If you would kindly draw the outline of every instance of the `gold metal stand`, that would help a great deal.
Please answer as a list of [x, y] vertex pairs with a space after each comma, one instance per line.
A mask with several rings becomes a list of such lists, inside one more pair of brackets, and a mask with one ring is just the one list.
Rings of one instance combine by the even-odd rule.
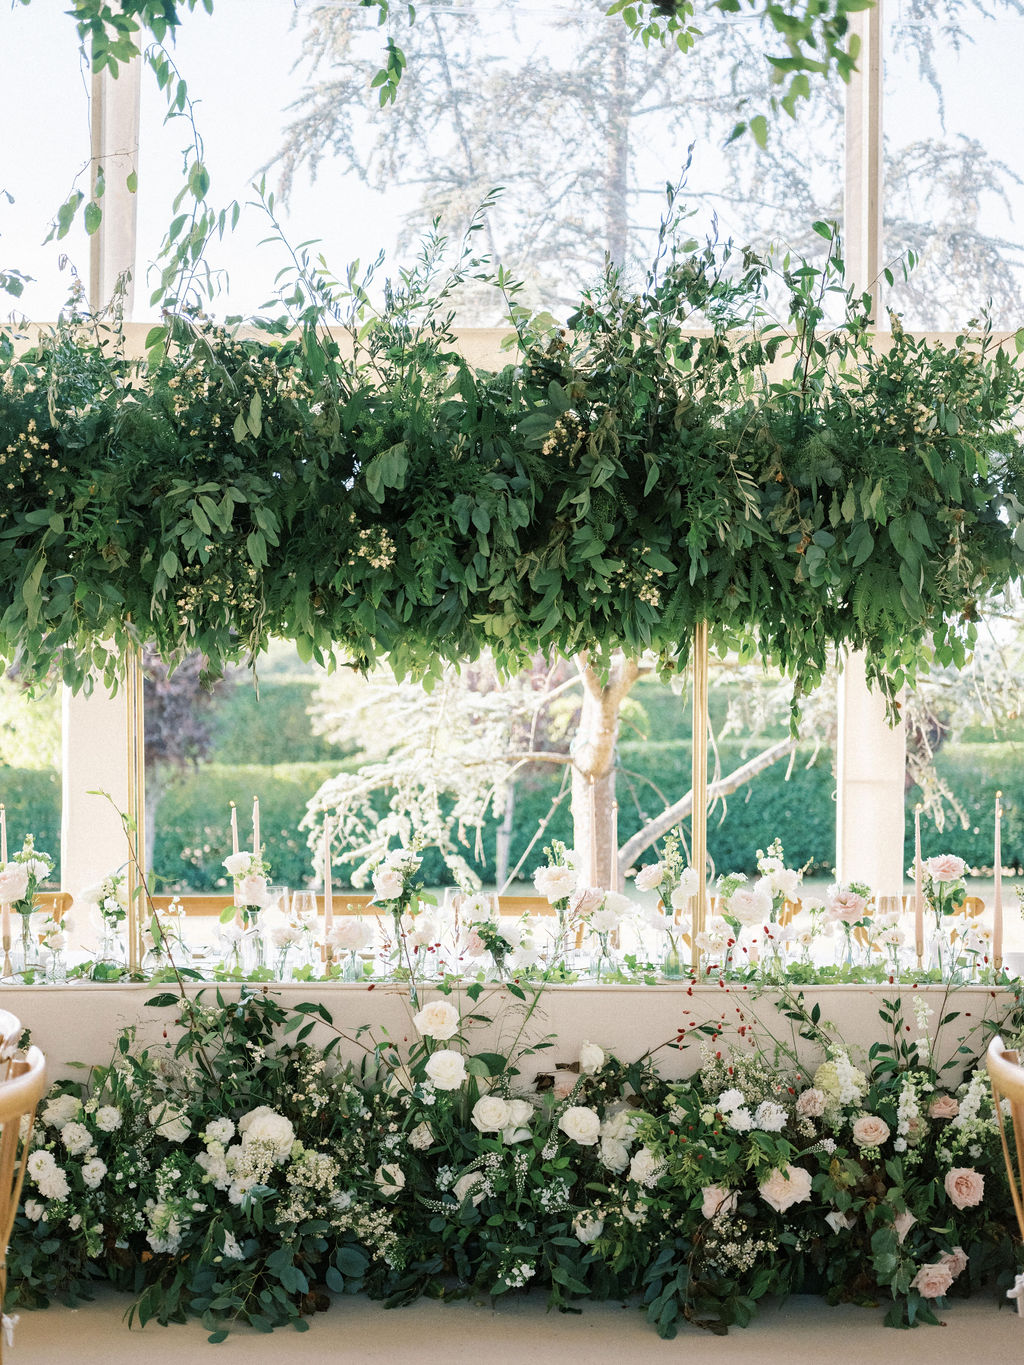
[[701, 966], [698, 938], [705, 930], [707, 903], [707, 777], [709, 719], [708, 714], [708, 686], [709, 664], [708, 623], [703, 620], [695, 628], [692, 652], [693, 686], [692, 727], [692, 769], [691, 864], [698, 876], [692, 927], [692, 960], [695, 971]]
[[143, 904], [144, 889], [140, 869], [144, 869], [146, 854], [145, 823], [145, 755], [143, 678], [140, 649], [132, 651], [126, 663], [125, 684], [128, 716], [127, 747], [128, 788], [127, 795], [128, 834], [130, 846], [127, 879], [128, 903], [127, 921], [128, 931], [128, 965], [132, 974], [140, 969], [143, 955], [142, 934], [146, 908]]

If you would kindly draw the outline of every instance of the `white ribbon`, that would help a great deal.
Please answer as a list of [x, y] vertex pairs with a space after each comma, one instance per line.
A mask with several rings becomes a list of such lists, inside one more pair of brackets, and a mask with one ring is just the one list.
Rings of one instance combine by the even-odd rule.
[[[13, 1347], [14, 1330], [20, 1319], [18, 1314], [10, 1315], [5, 1313], [0, 1316], [0, 1332], [5, 1346], [9, 1348]], [[1023, 1282], [1024, 1277], [1019, 1277]]]
[[1017, 1310], [1019, 1315], [1024, 1316], [1024, 1274], [1019, 1274], [1016, 1278], [1013, 1288], [1007, 1291], [1006, 1298], [1017, 1301]]

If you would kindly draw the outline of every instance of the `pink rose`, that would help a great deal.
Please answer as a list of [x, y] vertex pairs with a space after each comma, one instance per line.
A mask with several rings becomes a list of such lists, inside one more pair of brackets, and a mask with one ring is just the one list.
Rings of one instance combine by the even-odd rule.
[[375, 898], [380, 901], [388, 901], [400, 898], [404, 889], [404, 880], [401, 872], [390, 866], [384, 865], [376, 870], [372, 876]]
[[645, 866], [638, 871], [635, 878], [635, 886], [638, 891], [650, 891], [656, 889], [660, 884], [664, 875], [664, 870], [660, 862], [655, 864]]
[[895, 1215], [892, 1225], [900, 1245], [903, 1244], [910, 1230], [917, 1221], [916, 1216], [907, 1209]]
[[728, 914], [741, 924], [749, 926], [768, 922], [772, 914], [773, 904], [770, 890], [759, 882], [752, 887], [740, 886], [727, 901]]
[[940, 1262], [922, 1265], [911, 1283], [911, 1288], [917, 1289], [922, 1297], [932, 1299], [941, 1297], [947, 1292], [951, 1285], [954, 1277], [948, 1266]]
[[958, 1209], [973, 1207], [981, 1203], [984, 1196], [984, 1177], [972, 1168], [952, 1168], [946, 1174], [944, 1183], [946, 1192], [954, 1206]]
[[759, 1186], [760, 1195], [776, 1212], [783, 1213], [793, 1204], [810, 1199], [812, 1181], [810, 1172], [804, 1168], [790, 1164], [783, 1170], [776, 1170], [763, 1182]]
[[831, 921], [852, 925], [864, 918], [867, 912], [867, 903], [865, 898], [850, 890], [837, 887], [829, 893], [826, 903], [828, 917]]
[[486, 955], [488, 950], [476, 928], [470, 928], [463, 940], [462, 953], [472, 959], [479, 959]]
[[854, 1143], [860, 1148], [878, 1148], [890, 1137], [890, 1130], [887, 1124], [879, 1117], [871, 1114], [864, 1114], [855, 1121], [852, 1127], [852, 1135]]
[[940, 1264], [944, 1265], [950, 1270], [953, 1280], [961, 1274], [968, 1264], [968, 1257], [961, 1246], [957, 1246], [950, 1252], [945, 1253], [940, 1259]]
[[717, 1185], [710, 1185], [702, 1189], [703, 1202], [702, 1207], [702, 1213], [705, 1219], [711, 1220], [717, 1217], [728, 1218], [734, 1217], [737, 1211], [738, 1197], [736, 1192]]
[[797, 1099], [795, 1109], [798, 1117], [820, 1117], [824, 1112], [826, 1104], [826, 1096], [822, 1090], [812, 1087], [802, 1092]]
[[931, 1100], [928, 1110], [928, 1117], [932, 1119], [941, 1119], [948, 1120], [956, 1117], [959, 1112], [959, 1103], [955, 1097], [947, 1093], [937, 1095]]
[[927, 860], [923, 864], [923, 869], [933, 882], [949, 883], [959, 880], [965, 873], [966, 865], [964, 860], [954, 855], [947, 854], [937, 856]]
[[600, 888], [580, 887], [574, 892], [570, 901], [570, 911], [575, 914], [586, 915], [596, 910], [602, 905], [606, 892]]

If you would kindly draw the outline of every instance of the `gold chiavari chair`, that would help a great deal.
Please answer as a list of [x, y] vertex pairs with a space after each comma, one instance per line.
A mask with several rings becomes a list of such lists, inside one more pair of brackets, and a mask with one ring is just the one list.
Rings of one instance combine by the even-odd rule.
[[[1017, 1052], [1006, 1049], [1001, 1038], [997, 1035], [990, 1041], [986, 1059], [1000, 1132], [1012, 1202], [1021, 1238], [1024, 1239], [1024, 1067], [1020, 1063]], [[1008, 1292], [1008, 1297], [1016, 1298], [1018, 1313], [1024, 1316], [1024, 1274], [1017, 1276], [1014, 1289]], [[1003, 1114], [1003, 1100], [1008, 1103], [1009, 1115]]]

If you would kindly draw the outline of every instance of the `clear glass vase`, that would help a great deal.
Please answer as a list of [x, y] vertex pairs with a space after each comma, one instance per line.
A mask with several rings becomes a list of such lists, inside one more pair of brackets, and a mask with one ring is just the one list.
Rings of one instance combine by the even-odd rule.
[[32, 932], [31, 913], [19, 913], [18, 937], [13, 944], [11, 954], [13, 974], [36, 972], [41, 969], [41, 965], [39, 945]]

